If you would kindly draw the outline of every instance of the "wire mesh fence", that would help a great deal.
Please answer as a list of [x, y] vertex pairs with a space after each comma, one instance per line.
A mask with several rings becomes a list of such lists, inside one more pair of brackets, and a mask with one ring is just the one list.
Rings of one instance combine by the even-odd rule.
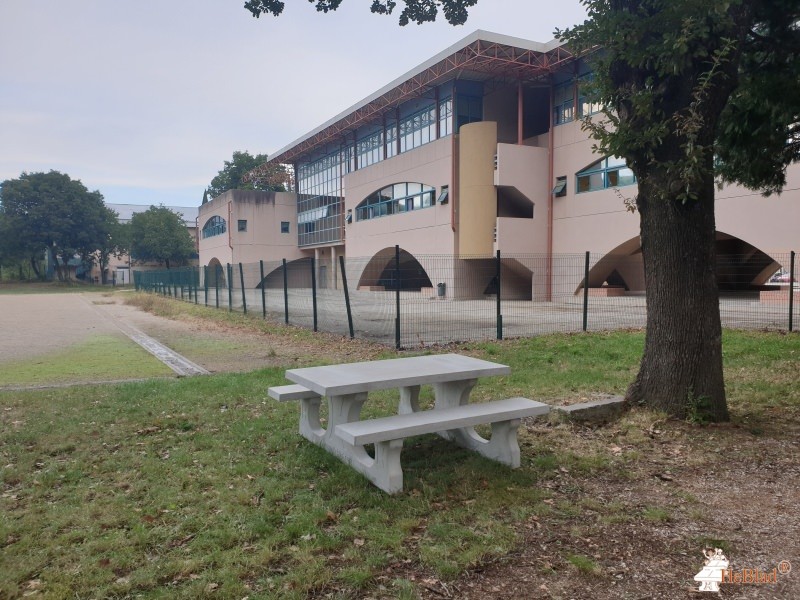
[[[534, 336], [548, 333], [643, 328], [646, 324], [646, 300], [642, 254], [620, 256], [596, 253], [549, 255], [542, 254], [479, 256], [412, 255], [398, 247], [370, 257], [339, 257], [339, 261], [304, 259], [134, 272], [135, 288], [223, 310], [244, 312], [300, 327], [375, 341], [400, 348], [457, 342]], [[800, 291], [792, 254], [720, 254], [717, 264], [722, 326], [744, 329], [796, 330], [800, 309]]]

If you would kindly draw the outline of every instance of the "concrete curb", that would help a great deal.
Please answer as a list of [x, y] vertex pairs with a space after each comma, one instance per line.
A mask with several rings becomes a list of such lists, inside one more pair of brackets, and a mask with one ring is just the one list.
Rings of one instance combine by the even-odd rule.
[[616, 419], [628, 407], [623, 396], [611, 396], [610, 397], [572, 405], [562, 406], [553, 406], [551, 412], [556, 418], [565, 421], [603, 423]]

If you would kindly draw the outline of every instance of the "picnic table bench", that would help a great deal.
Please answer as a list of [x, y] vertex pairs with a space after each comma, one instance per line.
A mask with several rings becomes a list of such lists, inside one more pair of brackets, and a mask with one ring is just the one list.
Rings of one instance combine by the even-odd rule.
[[[300, 432], [306, 439], [325, 448], [365, 476], [377, 486], [388, 493], [399, 493], [404, 486], [400, 457], [404, 438], [434, 432], [462, 446], [514, 468], [521, 464], [516, 432], [522, 418], [546, 414], [550, 410], [546, 404], [523, 398], [513, 398], [483, 403], [469, 404], [469, 395], [480, 377], [510, 374], [510, 368], [504, 365], [455, 354], [445, 354], [295, 369], [286, 371], [286, 378], [296, 384], [269, 388], [269, 396], [280, 401], [301, 401]], [[397, 415], [360, 421], [361, 409], [370, 391], [399, 388], [400, 400]], [[419, 394], [421, 385], [432, 385], [435, 398], [432, 410], [419, 410]], [[327, 397], [329, 409], [327, 429], [320, 423], [319, 408], [323, 397]], [[481, 424], [492, 424], [492, 434], [488, 440], [479, 435], [473, 427]], [[370, 456], [365, 446], [374, 443], [374, 457]]]

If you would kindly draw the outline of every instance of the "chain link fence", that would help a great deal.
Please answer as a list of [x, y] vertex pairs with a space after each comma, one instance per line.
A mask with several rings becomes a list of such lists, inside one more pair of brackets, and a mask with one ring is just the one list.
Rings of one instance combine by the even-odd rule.
[[[362, 338], [402, 348], [448, 343], [534, 336], [547, 333], [643, 328], [646, 323], [646, 298], [641, 254], [622, 256], [595, 253], [552, 255], [541, 254], [480, 256], [413, 255], [397, 247], [369, 258], [339, 256], [339, 261], [304, 259], [133, 272], [136, 289], [224, 310], [258, 314], [265, 318], [309, 329]], [[793, 331], [800, 315], [800, 292], [794, 268], [795, 252], [780, 254], [719, 254], [717, 267], [720, 292], [720, 313], [723, 327]]]

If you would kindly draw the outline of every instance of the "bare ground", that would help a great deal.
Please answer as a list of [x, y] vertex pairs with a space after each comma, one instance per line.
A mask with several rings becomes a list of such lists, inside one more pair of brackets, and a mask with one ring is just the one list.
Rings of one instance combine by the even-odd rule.
[[[553, 512], [519, 524], [520, 545], [514, 552], [493, 563], [480, 565], [454, 580], [443, 582], [419, 565], [395, 564], [378, 579], [387, 583], [397, 577], [413, 578], [424, 599], [456, 598], [465, 600], [500, 599], [651, 599], [714, 598], [715, 594], [698, 592], [693, 576], [701, 570], [705, 546], [723, 545], [734, 571], [748, 569], [771, 573], [781, 561], [788, 561], [795, 569], [778, 575], [776, 584], [724, 584], [717, 598], [800, 599], [800, 423], [777, 413], [752, 424], [698, 427], [681, 422], [644, 422], [632, 430], [611, 425], [595, 428], [529, 423], [521, 436], [522, 449], [545, 442], [555, 450], [608, 456], [614, 468], [601, 467], [589, 472], [560, 468], [554, 476], [542, 482], [551, 492]], [[286, 366], [324, 355], [327, 360], [353, 361], [376, 357], [381, 348], [322, 334], [309, 341], [307, 336], [278, 336], [251, 332], [195, 319], [169, 320], [123, 304], [119, 295], [72, 294], [63, 296], [0, 296], [0, 361], [39, 354], [71, 345], [94, 333], [115, 331], [114, 321], [122, 319], [212, 371], [244, 371], [272, 365]], [[320, 597], [334, 597], [338, 590], [326, 590]]]

